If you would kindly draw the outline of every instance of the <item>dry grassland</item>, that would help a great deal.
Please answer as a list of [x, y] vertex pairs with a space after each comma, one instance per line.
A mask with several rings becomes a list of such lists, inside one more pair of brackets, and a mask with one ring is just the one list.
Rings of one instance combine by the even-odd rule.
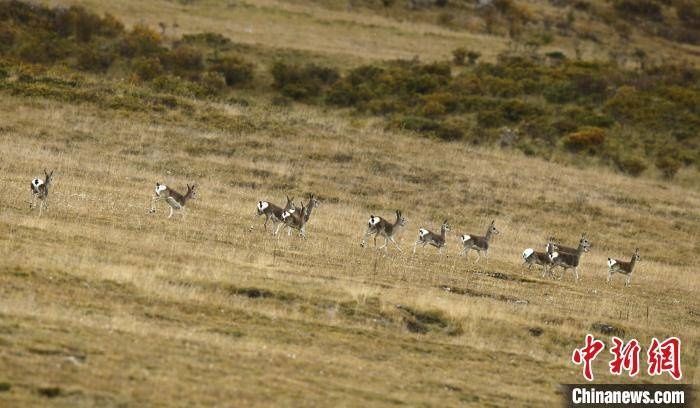
[[[3, 196], [0, 200], [0, 381], [12, 387], [0, 395], [4, 405], [39, 405], [50, 400], [60, 405], [213, 404], [396, 405], [506, 405], [539, 406], [558, 402], [558, 384], [581, 380], [580, 370], [569, 362], [570, 354], [589, 331], [608, 338], [591, 327], [596, 323], [611, 324], [646, 345], [652, 336], [681, 336], [685, 381], [697, 384], [698, 304], [697, 262], [700, 197], [696, 189], [619, 176], [602, 169], [574, 169], [498, 151], [476, 149], [399, 134], [388, 134], [370, 122], [307, 108], [278, 109], [261, 102], [247, 108], [194, 102], [195, 113], [136, 114], [2, 95], [0, 105]], [[369, 213], [389, 216], [394, 208], [402, 208], [410, 224], [399, 236], [403, 249], [409, 249], [420, 226], [435, 228], [446, 217], [454, 227], [445, 257], [431, 250], [385, 256], [358, 245]], [[582, 281], [545, 279], [520, 267], [522, 248], [542, 244], [550, 232], [571, 245], [582, 231], [588, 232], [594, 249], [582, 258]], [[315, 191], [323, 202], [308, 225], [308, 241], [284, 235], [276, 239], [261, 230], [262, 219], [252, 219], [256, 200], [282, 201], [284, 194], [301, 195]], [[155, 180], [180, 188], [195, 181], [201, 190], [186, 219], [167, 219], [163, 206], [154, 216], [146, 212]], [[502, 233], [495, 238], [488, 265], [456, 257], [458, 232], [481, 232], [493, 217]], [[45, 166], [57, 168], [49, 212], [41, 218], [28, 210], [28, 181]], [[628, 289], [619, 277], [610, 285], [605, 283], [607, 255], [626, 256], [638, 245], [643, 258]], [[233, 127], [225, 131], [206, 120], [191, 120], [204, 112], [217, 114]], [[595, 364], [597, 380], [611, 382], [603, 359]], [[635, 381], [666, 381], [642, 376]]]

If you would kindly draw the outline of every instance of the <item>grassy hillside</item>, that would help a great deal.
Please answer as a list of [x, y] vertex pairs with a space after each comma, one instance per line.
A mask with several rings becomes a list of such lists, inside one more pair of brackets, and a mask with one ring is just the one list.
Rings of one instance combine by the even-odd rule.
[[[91, 10], [108, 11], [128, 23], [176, 17], [181, 32], [213, 31], [230, 35], [245, 32], [244, 22], [261, 22], [239, 53], [255, 65], [253, 82], [219, 94], [169, 87], [132, 77], [131, 65], [119, 62], [104, 73], [76, 70], [70, 56], [60, 64], [6, 62], [0, 88], [0, 176], [4, 190], [0, 206], [0, 405], [114, 406], [119, 405], [358, 405], [541, 406], [559, 403], [559, 384], [581, 381], [580, 369], [568, 361], [588, 331], [608, 341], [611, 334], [637, 339], [646, 347], [652, 337], [681, 336], [684, 382], [698, 384], [698, 348], [700, 341], [697, 265], [700, 203], [695, 167], [684, 167], [672, 182], [651, 175], [634, 179], [597, 164], [577, 167], [525, 156], [522, 152], [428, 138], [386, 125], [385, 119], [318, 104], [280, 101], [266, 68], [279, 46], [292, 59], [352, 67], [389, 54], [397, 42], [442, 58], [453, 48], [425, 40], [425, 32], [458, 41], [473, 34], [346, 11], [313, 7], [313, 3], [243, 3], [227, 8], [218, 3], [136, 2], [85, 2]], [[542, 246], [550, 234], [570, 245], [586, 231], [594, 247], [582, 258], [581, 281], [550, 279], [521, 267], [520, 254], [525, 247]], [[299, 198], [315, 192], [322, 202], [307, 227], [308, 241], [292, 236], [272, 237], [253, 216], [257, 199], [282, 203], [285, 193]], [[369, 214], [388, 216], [400, 207], [410, 222], [398, 236], [405, 253], [390, 249], [387, 256], [359, 245]], [[154, 215], [146, 212], [156, 180], [178, 189], [195, 181], [200, 196], [190, 204], [187, 218], [168, 219], [164, 205]], [[482, 233], [493, 218], [502, 233], [493, 240], [489, 263], [457, 258], [459, 233]], [[48, 212], [41, 217], [28, 209], [28, 182], [45, 167], [57, 169]], [[419, 226], [435, 230], [446, 217], [453, 227], [444, 257], [429, 248], [410, 254]], [[628, 258], [637, 246], [643, 257], [627, 289], [618, 275], [610, 285], [605, 282], [607, 256]], [[611, 378], [605, 357], [594, 363], [597, 382], [667, 382], [668, 377]], [[366, 41], [334, 38], [329, 19], [347, 19], [349, 30], [366, 33]], [[289, 28], [293, 21], [303, 25], [315, 19], [308, 32]], [[362, 26], [354, 22], [361, 17], [375, 22]], [[189, 88], [198, 81], [174, 82]]]

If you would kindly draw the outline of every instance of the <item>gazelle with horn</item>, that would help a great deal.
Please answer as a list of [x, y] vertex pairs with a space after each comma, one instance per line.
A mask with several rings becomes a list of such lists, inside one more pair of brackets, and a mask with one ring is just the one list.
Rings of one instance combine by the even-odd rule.
[[476, 251], [478, 255], [476, 262], [480, 260], [482, 251], [488, 262], [488, 253], [490, 240], [493, 235], [497, 235], [501, 232], [495, 227], [495, 220], [492, 220], [484, 236], [480, 236], [467, 234], [461, 235], [460, 239], [462, 243], [463, 248], [460, 252], [459, 255], [463, 254], [468, 257], [468, 253], [472, 249]]
[[[298, 212], [296, 211], [291, 212], [292, 217], [304, 217], [304, 223], [308, 222], [313, 211], [319, 204], [317, 197], [312, 193], [305, 207], [302, 201], [301, 205], [306, 210]], [[290, 235], [293, 227], [289, 225], [289, 221], [285, 221], [288, 227], [288, 235]], [[299, 219], [296, 223], [298, 224]]]
[[442, 248], [446, 246], [446, 233], [450, 230], [450, 226], [445, 219], [442, 225], [440, 234], [437, 234], [429, 230], [422, 228], [419, 229], [419, 235], [418, 240], [414, 243], [413, 253], [415, 254], [417, 245], [421, 245], [424, 247], [429, 244], [437, 248], [440, 254], [442, 254]]
[[390, 240], [400, 252], [403, 252], [394, 237], [399, 230], [407, 224], [407, 219], [403, 217], [400, 209], [395, 211], [396, 219], [393, 223], [381, 217], [373, 215], [370, 215], [367, 225], [368, 226], [361, 243], [362, 248], [366, 246], [366, 240], [370, 235], [374, 235], [374, 245], [376, 248], [376, 242], [377, 236], [383, 236], [386, 243], [377, 249], [384, 249], [386, 253], [388, 251], [387, 247]]
[[256, 209], [256, 216], [265, 215], [264, 229], [267, 230], [268, 221], [272, 220], [273, 224], [277, 224], [282, 222], [282, 216], [285, 211], [289, 211], [293, 213], [295, 208], [293, 202], [293, 198], [290, 199], [289, 196], [286, 196], [287, 202], [284, 208], [278, 206], [268, 201], [261, 200], [257, 202]]
[[563, 268], [562, 274], [559, 279], [562, 279], [567, 269], [573, 269], [577, 281], [579, 280], [578, 269], [581, 255], [585, 252], [588, 252], [590, 248], [590, 242], [584, 237], [582, 237], [577, 248], [575, 253], [560, 252], [558, 246], [554, 243], [554, 252], [549, 256], [553, 264], [552, 268], [559, 266]]
[[524, 250], [522, 256], [524, 261], [523, 266], [527, 264], [529, 270], [533, 264], [539, 265], [543, 267], [542, 276], [543, 278], [548, 271], [548, 268], [553, 265], [550, 257], [554, 251], [554, 246], [552, 238], [549, 238], [545, 248], [547, 250], [544, 252], [536, 251], [532, 248], [528, 248]]
[[155, 212], [155, 203], [164, 199], [170, 208], [170, 212], [168, 218], [172, 217], [174, 211], [182, 211], [183, 217], [186, 215], [185, 206], [188, 201], [196, 197], [196, 184], [191, 185], [187, 184], [187, 191], [184, 195], [163, 184], [156, 182], [155, 195], [151, 202], [150, 212]]
[[45, 169], [44, 170], [45, 179], [43, 180], [39, 178], [35, 178], [31, 181], [30, 186], [31, 197], [30, 204], [30, 209], [36, 207], [36, 201], [39, 200], [39, 216], [41, 216], [44, 208], [48, 205], [47, 201], [48, 201], [49, 190], [52, 182], [53, 170], [49, 172]]
[[629, 286], [631, 278], [636, 262], [640, 260], [639, 250], [640, 249], [636, 248], [634, 253], [631, 258], [630, 262], [611, 258], [608, 258], [607, 265], [608, 263], [608, 275], [607, 282], [610, 282], [611, 278], [614, 273], [619, 273], [627, 276], [626, 277], [625, 286]]

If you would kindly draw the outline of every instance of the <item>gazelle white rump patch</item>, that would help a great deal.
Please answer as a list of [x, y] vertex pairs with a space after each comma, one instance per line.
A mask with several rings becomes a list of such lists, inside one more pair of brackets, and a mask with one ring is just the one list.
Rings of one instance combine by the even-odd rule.
[[526, 259], [528, 258], [535, 252], [534, 249], [530, 248], [528, 248], [523, 251], [523, 255], [522, 255], [524, 259]]

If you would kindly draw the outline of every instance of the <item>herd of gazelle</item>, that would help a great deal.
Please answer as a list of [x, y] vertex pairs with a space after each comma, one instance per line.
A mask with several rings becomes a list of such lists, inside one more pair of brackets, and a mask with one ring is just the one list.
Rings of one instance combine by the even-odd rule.
[[[523, 251], [522, 257], [529, 270], [534, 265], [542, 266], [542, 277], [552, 272], [555, 267], [562, 267], [561, 280], [566, 270], [572, 269], [577, 280], [579, 279], [578, 268], [582, 254], [589, 251], [591, 244], [583, 233], [577, 247], [567, 247], [554, 242], [554, 238], [549, 237], [544, 253], [529, 247]], [[273, 225], [273, 235], [277, 235], [281, 227], [286, 226], [290, 236], [292, 229], [298, 230], [299, 236], [306, 239], [305, 227], [319, 202], [315, 195], [311, 195], [307, 203], [301, 203], [299, 209], [294, 205], [293, 198], [286, 197], [287, 201], [283, 208], [268, 201], [260, 200], [256, 206], [256, 216], [265, 216], [264, 229], [267, 230], [267, 224], [271, 221]], [[396, 210], [394, 222], [371, 214], [360, 246], [365, 247], [367, 238], [374, 235], [374, 247], [378, 236], [384, 238], [384, 244], [377, 248], [386, 251], [389, 242], [393, 243], [399, 251], [403, 252], [400, 246], [395, 239], [396, 234], [409, 223], [400, 210]], [[196, 197], [196, 185], [187, 185], [187, 191], [183, 194], [157, 181], [148, 213], [155, 213], [155, 203], [164, 200], [170, 208], [169, 218], [173, 217], [174, 211], [180, 211], [184, 217], [186, 213], [185, 206], [188, 201]], [[477, 252], [477, 263], [483, 255], [487, 260], [490, 241], [499, 232], [493, 219], [484, 235], [464, 234], [459, 237], [462, 248], [458, 255], [468, 256], [470, 249]], [[39, 216], [48, 206], [48, 199], [54, 171], [44, 170], [44, 179], [34, 178], [30, 184], [31, 197], [29, 209], [39, 206]], [[418, 237], [413, 246], [414, 255], [418, 246], [424, 247], [428, 245], [435, 246], [440, 254], [447, 243], [447, 232], [451, 228], [446, 219], [441, 226], [439, 234], [424, 228], [420, 228]], [[638, 247], [629, 261], [608, 258], [608, 283], [615, 272], [626, 276], [625, 285], [629, 286], [635, 263], [640, 260]]]

